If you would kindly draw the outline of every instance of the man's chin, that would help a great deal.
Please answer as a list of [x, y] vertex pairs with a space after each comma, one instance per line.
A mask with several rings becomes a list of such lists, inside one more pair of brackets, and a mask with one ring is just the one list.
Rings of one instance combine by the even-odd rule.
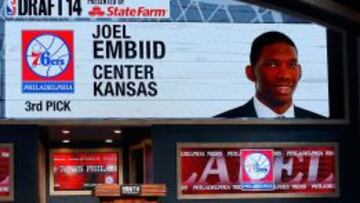
[[274, 98], [272, 103], [278, 105], [285, 105], [290, 103], [290, 104], [292, 103], [292, 99], [288, 97], [276, 97], [278, 98]]

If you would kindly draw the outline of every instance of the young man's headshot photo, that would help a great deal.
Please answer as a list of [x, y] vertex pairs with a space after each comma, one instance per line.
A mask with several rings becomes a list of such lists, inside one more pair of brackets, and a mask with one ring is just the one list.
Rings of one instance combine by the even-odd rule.
[[245, 73], [248, 79], [254, 83], [255, 87], [255, 95], [245, 104], [217, 115], [214, 117], [225, 118], [253, 117], [258, 118], [325, 118], [322, 116], [294, 105], [293, 95], [300, 80], [302, 75], [302, 68], [298, 60], [298, 51], [294, 42], [287, 36], [281, 32], [271, 31], [262, 34], [255, 39], [251, 45], [250, 58], [250, 64], [245, 67]]

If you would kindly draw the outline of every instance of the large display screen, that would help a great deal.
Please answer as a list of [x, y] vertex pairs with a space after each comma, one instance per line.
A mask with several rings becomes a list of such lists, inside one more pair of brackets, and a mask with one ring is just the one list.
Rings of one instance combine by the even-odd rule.
[[[302, 21], [297, 21], [280, 13], [268, 10], [273, 19], [263, 17], [263, 21], [247, 16], [242, 19], [238, 16], [248, 8], [258, 12], [253, 5], [231, 1], [194, 1], [193, 5], [200, 5], [196, 11], [204, 17], [199, 19], [192, 15], [181, 12], [183, 2], [173, 0], [151, 5], [142, 5], [140, 1], [135, 1], [133, 5], [127, 5], [128, 9], [134, 8], [137, 13], [142, 9], [164, 10], [166, 14], [157, 16], [142, 16], [132, 19], [132, 16], [123, 16], [117, 21], [108, 13], [111, 8], [124, 8], [123, 1], [116, 1], [112, 4], [100, 4], [78, 1], [75, 7], [86, 9], [78, 17], [85, 17], [81, 20], [75, 19], [77, 13], [64, 12], [61, 16], [57, 11], [61, 8], [68, 11], [68, 5], [58, 5], [58, 0], [51, 9], [56, 9], [48, 16], [39, 11], [36, 15], [20, 9], [19, 4], [7, 4], [10, 10], [5, 16], [4, 33], [5, 56], [4, 67], [4, 88], [3, 117], [9, 119], [65, 119], [69, 118], [82, 119], [92, 118], [103, 119], [199, 119], [222, 121], [232, 119], [255, 118], [271, 118], [280, 117], [302, 119], [321, 119], [336, 118], [331, 107], [329, 67], [328, 33], [325, 27]], [[202, 5], [220, 6], [213, 10]], [[99, 21], [94, 21], [95, 17], [106, 18]]]
[[214, 144], [182, 143], [177, 146], [178, 198], [183, 199], [229, 198], [251, 198], [274, 197], [334, 197], [339, 195], [337, 152], [337, 145], [333, 143], [243, 143]]
[[[6, 52], [6, 117], [13, 118], [211, 118], [225, 111], [241, 105], [254, 96], [255, 84], [246, 77], [245, 68], [248, 62], [251, 41], [258, 35], [271, 30], [277, 30], [292, 36], [298, 47], [300, 60], [303, 62], [302, 77], [294, 99], [300, 106], [312, 108], [316, 112], [327, 117], [329, 113], [327, 82], [326, 30], [316, 25], [307, 25], [205, 24], [197, 23], [185, 24], [157, 23], [109, 23], [79, 22], [75, 23], [63, 22], [53, 23], [39, 22], [35, 24], [24, 22], [7, 22], [5, 35], [8, 49], [13, 51]], [[287, 91], [289, 84], [276, 84], [282, 86], [275, 90], [281, 93]], [[304, 39], [303, 33], [313, 32], [313, 34]], [[317, 82], [306, 82], [315, 77], [319, 78]], [[291, 83], [286, 77], [283, 81], [277, 82]], [[204, 32], [204, 36], [196, 34], [200, 31]]]
[[51, 194], [90, 194], [92, 188], [97, 184], [122, 184], [122, 162], [120, 151], [108, 150], [52, 150], [50, 157], [51, 166], [50, 168]]

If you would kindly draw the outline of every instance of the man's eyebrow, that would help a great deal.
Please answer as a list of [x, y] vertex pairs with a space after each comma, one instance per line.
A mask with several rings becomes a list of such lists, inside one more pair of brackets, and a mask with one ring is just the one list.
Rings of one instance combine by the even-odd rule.
[[298, 62], [298, 60], [299, 59], [296, 58], [288, 60], [290, 62]]
[[[274, 62], [281, 61], [283, 60], [280, 58], [268, 58], [264, 60], [266, 61], [264, 62], [269, 62], [270, 61], [271, 62], [276, 61]], [[290, 62], [298, 62], [298, 59], [296, 58], [293, 58], [286, 61]]]
[[273, 62], [277, 62], [281, 60], [273, 58], [272, 58], [268, 58], [263, 61], [266, 63]]

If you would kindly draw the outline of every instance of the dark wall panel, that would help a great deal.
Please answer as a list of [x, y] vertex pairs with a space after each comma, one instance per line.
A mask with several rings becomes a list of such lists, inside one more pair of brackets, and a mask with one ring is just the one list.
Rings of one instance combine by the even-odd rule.
[[38, 189], [37, 185], [38, 181], [37, 164], [37, 154], [38, 130], [36, 126], [0, 126], [0, 143], [12, 143], [14, 148], [14, 197], [15, 203], [36, 203], [39, 201], [38, 196]]

